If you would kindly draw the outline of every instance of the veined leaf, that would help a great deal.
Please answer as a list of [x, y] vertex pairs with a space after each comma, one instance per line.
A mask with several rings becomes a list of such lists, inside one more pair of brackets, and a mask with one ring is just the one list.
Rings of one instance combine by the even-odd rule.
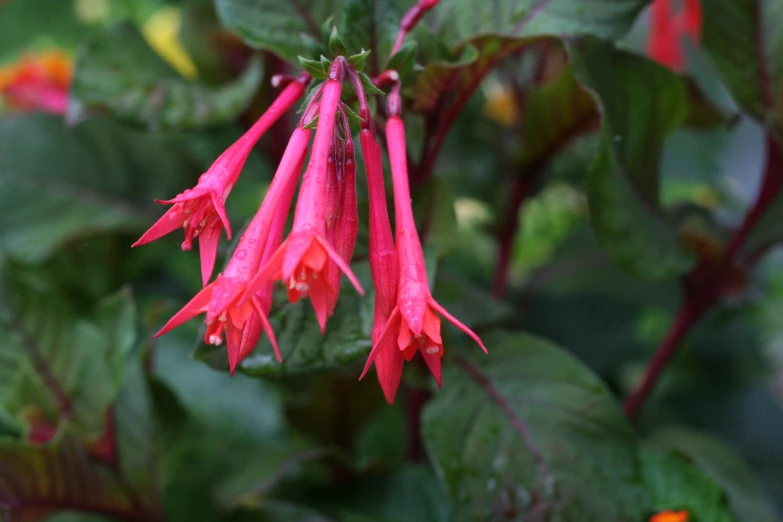
[[117, 116], [145, 126], [150, 129], [190, 129], [227, 122], [236, 118], [249, 104], [261, 81], [260, 63], [254, 60], [237, 80], [215, 89], [184, 80], [150, 48], [136, 28], [125, 22], [96, 35], [84, 45], [77, 60], [70, 95], [71, 99], [70, 116], [77, 119], [92, 109], [105, 108]]
[[664, 138], [687, 114], [686, 92], [683, 82], [670, 71], [640, 56], [615, 49], [613, 45], [589, 37], [571, 46], [570, 51], [575, 73], [580, 82], [591, 92], [600, 108], [602, 135], [597, 157], [589, 170], [587, 191], [592, 223], [596, 235], [615, 263], [637, 277], [652, 279], [672, 278], [685, 272], [694, 264], [694, 258], [680, 243], [675, 230], [665, 220], [659, 210], [659, 158]]
[[444, 387], [425, 409], [423, 420], [424, 439], [438, 474], [455, 504], [455, 520], [492, 520], [513, 512], [516, 520], [535, 518], [542, 520], [592, 522], [611, 520], [643, 520], [642, 515], [650, 506], [643, 484], [635, 437], [612, 395], [599, 380], [574, 359], [545, 341], [524, 335], [496, 334], [485, 339], [490, 356], [479, 355], [459, 361], [443, 374]]

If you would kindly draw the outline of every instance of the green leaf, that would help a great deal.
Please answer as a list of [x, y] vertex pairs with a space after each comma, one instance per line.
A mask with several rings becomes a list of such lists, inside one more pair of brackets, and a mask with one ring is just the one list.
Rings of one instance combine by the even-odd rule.
[[328, 47], [330, 55], [335, 58], [338, 56], [345, 56], [347, 53], [347, 49], [345, 44], [339, 34], [337, 27], [333, 27], [330, 35], [328, 41]]
[[372, 82], [368, 75], [363, 72], [358, 72], [358, 76], [360, 77], [366, 95], [372, 96], [373, 95], [384, 95], [385, 93], [376, 87]]
[[414, 42], [408, 42], [403, 45], [400, 48], [394, 55], [390, 56], [385, 68], [391, 70], [395, 70], [403, 77], [405, 76], [413, 69], [415, 56], [419, 46]]
[[17, 57], [18, 52], [33, 49], [50, 49], [54, 47], [66, 49], [72, 49], [82, 40], [88, 28], [78, 18], [71, 2], [58, 2], [53, 4], [48, 0], [7, 0], [0, 8], [2, 12], [0, 19], [0, 63]]
[[295, 62], [298, 55], [313, 56], [313, 47], [307, 38], [303, 38], [301, 34], [307, 34], [312, 39], [321, 39], [320, 29], [317, 24], [333, 13], [332, 1], [302, 0], [281, 2], [277, 0], [216, 0], [216, 7], [219, 17], [223, 24], [238, 35], [246, 43], [252, 47], [271, 51], [290, 61]]
[[371, 52], [363, 50], [359, 53], [352, 55], [347, 58], [349, 64], [355, 68], [356, 70], [361, 71], [364, 69], [366, 61]]
[[247, 108], [261, 81], [261, 69], [259, 61], [253, 60], [243, 74], [235, 81], [214, 89], [184, 80], [151, 49], [137, 29], [129, 23], [122, 23], [96, 35], [85, 44], [77, 59], [71, 91], [71, 106], [69, 110], [71, 117], [77, 118], [94, 109], [107, 109], [117, 116], [154, 130], [163, 129], [185, 130], [223, 123], [234, 119]]
[[128, 291], [109, 297], [98, 305], [97, 320], [93, 322], [78, 318], [46, 281], [32, 273], [6, 267], [2, 306], [2, 329], [6, 342], [0, 366], [0, 401], [10, 410], [18, 412], [31, 411], [41, 414], [53, 425], [66, 420], [76, 422], [87, 434], [96, 437], [102, 433], [107, 409], [117, 396], [128, 355], [135, 342], [135, 308]]
[[529, 336], [497, 333], [484, 338], [490, 354], [459, 360], [444, 372], [444, 387], [426, 407], [423, 417], [423, 436], [437, 473], [455, 504], [456, 520], [493, 520], [512, 509], [518, 520], [530, 518], [565, 521], [641, 520], [649, 502], [642, 480], [635, 437], [613, 396], [599, 380], [572, 357], [545, 341]]
[[114, 408], [114, 413], [117, 431], [117, 446], [119, 469], [126, 483], [150, 502], [159, 502], [160, 472], [161, 455], [163, 449], [175, 442], [185, 423], [185, 412], [177, 399], [165, 384], [145, 374], [141, 360], [136, 360], [127, 366], [123, 383]]
[[781, 93], [783, 78], [783, 4], [774, 0], [714, 0], [704, 10], [700, 47], [706, 51], [739, 105], [759, 120], [775, 119], [779, 124], [783, 116], [783, 97]]
[[595, 101], [577, 82], [571, 70], [566, 69], [552, 81], [532, 90], [528, 96], [521, 124], [522, 149], [518, 152], [519, 172], [533, 175], [546, 166], [554, 156], [580, 134], [593, 130], [596, 126], [598, 118]]
[[513, 37], [538, 36], [542, 35], [563, 36], [590, 34], [605, 39], [615, 39], [624, 35], [639, 13], [647, 4], [649, 0], [556, 0], [545, 2], [538, 0], [504, 0], [476, 3], [470, 0], [442, 0], [431, 13], [435, 27], [444, 27], [442, 36], [449, 45], [456, 47], [477, 36], [489, 34]]
[[340, 18], [340, 32], [350, 53], [362, 50], [372, 51], [370, 71], [374, 74], [380, 72], [379, 67], [389, 55], [394, 44], [400, 23], [400, 17], [394, 5], [392, 0], [346, 0], [343, 5]]
[[696, 469], [680, 459], [672, 456], [659, 455], [651, 452], [643, 451], [641, 455], [646, 485], [653, 499], [654, 512], [686, 510], [693, 519], [699, 522], [736, 522], [729, 511], [721, 488]]
[[299, 63], [303, 69], [316, 79], [325, 79], [328, 74], [328, 67], [326, 70], [324, 67], [324, 63], [320, 60], [315, 60], [307, 59], [301, 56], [297, 57]]
[[545, 39], [555, 41], [560, 38], [587, 34], [613, 40], [624, 35], [649, 0], [558, 0], [542, 2], [538, 0], [504, 0], [477, 3], [470, 0], [443, 0], [432, 13], [435, 25], [444, 28], [441, 35], [452, 56], [458, 56], [471, 46], [476, 50], [475, 59], [462, 65], [455, 64], [444, 67], [444, 63], [427, 63], [418, 80], [414, 96], [416, 110], [426, 112], [438, 107], [443, 110], [442, 98], [449, 97], [457, 103], [468, 98], [476, 88], [480, 79], [505, 57], [537, 44]]
[[410, 522], [414, 521], [439, 522], [450, 522], [454, 521], [451, 505], [445, 496], [430, 468], [422, 465], [407, 465], [392, 473], [368, 475], [353, 483], [348, 491], [351, 498], [336, 498], [342, 513], [340, 520], [355, 522]]
[[737, 520], [752, 520], [756, 522], [774, 522], [778, 520], [774, 508], [762, 490], [762, 486], [749, 467], [734, 451], [713, 437], [683, 428], [665, 428], [654, 433], [648, 440], [654, 447], [674, 453], [687, 460], [709, 477], [723, 489], [731, 509]]
[[676, 232], [659, 212], [659, 178], [658, 169], [664, 137], [683, 120], [687, 112], [685, 87], [681, 80], [670, 71], [643, 57], [616, 49], [610, 44], [587, 38], [572, 46], [570, 50], [576, 76], [591, 93], [600, 107], [602, 131], [598, 154], [589, 171], [587, 191], [592, 223], [596, 235], [615, 263], [637, 277], [655, 280], [674, 278], [693, 267], [694, 258], [680, 243]]
[[[239, 369], [245, 374], [262, 377], [277, 377], [328, 370], [341, 367], [366, 356], [371, 348], [370, 333], [372, 325], [372, 296], [361, 297], [343, 280], [343, 287], [334, 315], [327, 323], [326, 332], [322, 335], [310, 302], [305, 299], [293, 304], [289, 303], [285, 291], [277, 293], [269, 319], [275, 331], [283, 360], [282, 364], [277, 362], [267, 338], [263, 337], [254, 353], [240, 364]], [[228, 370], [228, 363], [225, 348], [203, 344], [201, 335], [194, 356], [217, 370]], [[365, 289], [372, 288], [368, 262], [352, 264], [353, 269]]]
[[66, 127], [60, 118], [41, 114], [24, 117], [10, 117], [0, 120], [0, 201], [4, 209], [0, 219], [0, 248], [7, 256], [28, 261], [40, 261], [50, 256], [63, 244], [108, 231], [142, 230], [154, 222], [160, 214], [152, 202], [157, 197], [169, 196], [181, 191], [189, 177], [192, 181], [202, 171], [179, 141], [171, 137], [139, 134], [119, 127], [108, 120], [91, 120], [72, 128]]
[[8, 510], [13, 520], [35, 522], [58, 508], [107, 513], [123, 519], [156, 520], [154, 516], [146, 511], [117, 479], [109, 466], [90, 457], [73, 433], [66, 431], [58, 436], [52, 443], [42, 446], [31, 446], [9, 441], [0, 441], [0, 506]]

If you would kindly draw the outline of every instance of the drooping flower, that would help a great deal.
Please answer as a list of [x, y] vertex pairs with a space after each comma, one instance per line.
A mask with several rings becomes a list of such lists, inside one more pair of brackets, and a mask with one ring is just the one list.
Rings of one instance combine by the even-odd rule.
[[203, 289], [158, 332], [156, 338], [200, 314], [206, 312], [206, 324], [205, 343], [221, 346], [225, 330], [230, 366], [232, 373], [241, 359], [245, 357], [260, 338], [261, 330], [267, 332], [278, 360], [282, 360], [273, 331], [267, 317], [271, 304], [271, 289], [264, 285], [259, 286], [245, 299], [251, 279], [262, 263], [280, 242], [288, 212], [310, 139], [311, 131], [299, 126], [293, 133], [264, 201], [242, 236], [224, 272], [218, 275], [217, 279]]
[[441, 357], [443, 353], [443, 341], [440, 333], [441, 321], [439, 315], [444, 317], [472, 338], [486, 352], [484, 344], [474, 332], [454, 317], [432, 297], [428, 282], [423, 252], [414, 221], [408, 180], [404, 125], [400, 117], [401, 101], [398, 84], [391, 92], [388, 99], [386, 135], [391, 166], [394, 194], [396, 226], [396, 246], [399, 275], [396, 304], [380, 337], [373, 347], [361, 378], [365, 375], [381, 350], [387, 347], [389, 338], [396, 338], [397, 349], [401, 350], [405, 359], [410, 360], [419, 351], [439, 386], [441, 383]]
[[687, 511], [666, 511], [658, 513], [650, 518], [649, 522], [688, 522], [689, 518], [689, 515]]
[[393, 404], [400, 384], [404, 363], [404, 354], [398, 348], [392, 336], [388, 335], [382, 340], [382, 335], [396, 304], [397, 292], [398, 264], [386, 203], [386, 196], [382, 166], [381, 150], [369, 127], [360, 131], [360, 141], [364, 158], [368, 188], [370, 216], [369, 220], [370, 236], [370, 265], [376, 293], [375, 299], [374, 320], [371, 337], [374, 346], [382, 341], [374, 362], [379, 383], [388, 403]]
[[[346, 263], [350, 263], [355, 247], [359, 226], [356, 187], [356, 174], [355, 151], [346, 115], [343, 111], [341, 115], [344, 123], [345, 136], [341, 154], [336, 155], [337, 164], [336, 166], [339, 198], [338, 205], [339, 210], [331, 230], [327, 221], [327, 236], [335, 251]], [[329, 296], [329, 316], [333, 315], [338, 300], [341, 276], [341, 271], [334, 261], [329, 259], [327, 269], [327, 279], [329, 285], [337, 291]]]
[[11, 108], [21, 111], [43, 111], [58, 114], [65, 114], [68, 104], [68, 96], [72, 73], [72, 63], [61, 51], [51, 51], [46, 53], [25, 55], [16, 63], [0, 68], [0, 95]]
[[650, 57], [673, 70], [678, 71], [682, 70], [685, 64], [684, 40], [689, 37], [695, 44], [699, 40], [702, 22], [702, 14], [700, 0], [680, 0], [679, 9], [675, 12], [672, 4], [673, 0], [655, 0], [652, 7], [652, 13], [651, 28], [648, 43], [648, 53]]
[[225, 210], [225, 202], [240, 174], [253, 147], [261, 137], [302, 95], [311, 78], [304, 73], [297, 81], [288, 84], [279, 96], [253, 126], [218, 158], [207, 171], [200, 177], [196, 186], [192, 189], [187, 189], [173, 199], [157, 201], [161, 203], [174, 205], [132, 246], [144, 245], [180, 228], [184, 228], [185, 239], [182, 245], [182, 250], [191, 250], [194, 237], [199, 239], [202, 279], [203, 285], [207, 284], [213, 272], [221, 229], [225, 228], [227, 237], [231, 239], [230, 223]]
[[309, 296], [322, 331], [324, 331], [328, 314], [330, 295], [340, 291], [330, 285], [326, 276], [327, 260], [332, 259], [360, 293], [364, 293], [359, 282], [348, 265], [326, 240], [326, 192], [328, 172], [328, 160], [347, 62], [340, 56], [332, 62], [328, 77], [323, 86], [319, 103], [319, 118], [308, 164], [299, 192], [291, 233], [265, 266], [261, 268], [249, 287], [248, 297], [269, 280], [281, 280], [287, 285], [289, 300], [296, 303], [300, 298]]

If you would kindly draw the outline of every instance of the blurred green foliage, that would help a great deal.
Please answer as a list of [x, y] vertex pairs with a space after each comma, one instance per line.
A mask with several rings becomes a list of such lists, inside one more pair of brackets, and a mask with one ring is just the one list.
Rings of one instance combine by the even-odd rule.
[[[265, 339], [231, 378], [223, 348], [204, 345], [195, 320], [157, 340], [152, 334], [200, 288], [197, 256], [179, 252], [179, 239], [170, 237], [136, 250], [129, 246], [163, 211], [152, 200], [170, 198], [194, 182], [272, 100], [271, 75], [296, 72], [296, 56], [326, 53], [317, 33], [339, 26], [351, 53], [371, 47], [370, 74], [383, 68], [408, 0], [9, 0], [0, 3], [0, 66], [13, 63], [24, 53], [62, 49], [75, 64], [68, 115], [22, 114], [0, 103], [0, 329], [0, 519], [61, 522], [109, 520], [425, 522], [473, 521], [644, 522], [657, 511], [686, 509], [694, 522], [774, 522], [783, 506], [783, 392], [780, 376], [783, 366], [783, 259], [777, 250], [747, 265], [742, 286], [710, 309], [687, 337], [634, 426], [624, 417], [619, 400], [633, 389], [677, 314], [686, 278], [726, 242], [755, 199], [765, 164], [765, 137], [779, 131], [783, 11], [767, 0], [705, 2], [703, 46], [691, 49], [687, 73], [678, 75], [644, 57], [640, 46], [646, 30], [645, 0], [474, 1], [445, 0], [413, 31], [402, 76], [411, 155], [420, 168], [430, 159], [434, 176], [414, 182], [414, 207], [426, 249], [436, 299], [485, 338], [490, 355], [483, 355], [448, 326], [443, 390], [438, 390], [418, 363], [409, 364], [396, 405], [387, 406], [373, 376], [356, 381], [370, 343], [373, 294], [361, 298], [346, 287], [323, 337], [308, 303], [289, 304], [281, 291], [271, 314], [286, 362], [277, 364]], [[272, 129], [254, 150], [228, 206], [235, 231], [256, 211], [294, 117]], [[780, 196], [751, 236], [743, 255], [760, 257], [779, 240]], [[370, 290], [367, 227], [362, 224], [354, 269]], [[759, 97], [758, 72], [766, 64], [775, 105]], [[499, 250], [508, 249], [508, 272], [498, 288]], [[360, 214], [367, 215], [367, 193], [359, 181]], [[438, 155], [431, 145], [440, 131], [445, 137]]]

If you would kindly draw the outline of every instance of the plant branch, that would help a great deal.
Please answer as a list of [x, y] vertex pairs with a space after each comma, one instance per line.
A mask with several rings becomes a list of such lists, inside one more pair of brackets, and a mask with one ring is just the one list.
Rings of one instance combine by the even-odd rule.
[[686, 300], [681, 307], [674, 322], [646, 368], [643, 378], [637, 388], [629, 395], [624, 404], [625, 415], [630, 419], [634, 419], [657, 383], [661, 375], [676, 353], [680, 343], [695, 323], [706, 311], [708, 307], [701, 306]]
[[739, 253], [746, 240], [770, 205], [780, 194], [783, 187], [783, 151], [769, 130], [766, 135], [767, 147], [767, 161], [761, 191], [754, 205], [748, 212], [740, 227], [734, 233], [721, 257], [717, 259], [704, 259], [683, 279], [684, 301], [673, 324], [648, 365], [641, 382], [625, 401], [624, 408], [627, 416], [632, 419], [637, 415], [641, 407], [653, 390], [661, 375], [677, 352], [681, 342], [693, 326], [708, 310], [736, 287], [737, 280], [744, 278], [744, 272], [759, 258], [753, 255], [747, 262], [740, 264]]
[[766, 136], [767, 154], [767, 162], [761, 188], [755, 204], [747, 214], [744, 220], [731, 239], [726, 249], [726, 256], [733, 259], [737, 257], [747, 238], [765, 212], [779, 195], [783, 186], [783, 150], [769, 131]]
[[498, 250], [498, 256], [492, 290], [495, 297], [502, 298], [505, 294], [512, 251], [515, 238], [519, 224], [519, 210], [530, 194], [532, 185], [531, 180], [523, 176], [515, 175], [512, 180], [510, 189], [511, 193], [504, 220], [497, 234]]

